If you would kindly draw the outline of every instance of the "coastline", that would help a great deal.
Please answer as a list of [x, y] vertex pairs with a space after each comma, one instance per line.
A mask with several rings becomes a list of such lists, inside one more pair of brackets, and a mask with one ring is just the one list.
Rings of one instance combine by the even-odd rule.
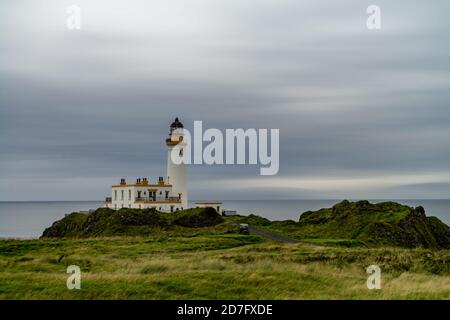
[[[73, 212], [92, 210], [102, 206], [102, 201], [33, 201], [5, 202], [0, 201], [0, 238], [38, 238], [46, 227], [54, 221], [64, 217], [64, 215]], [[237, 210], [240, 214], [255, 214], [273, 220], [291, 220], [298, 221], [300, 214], [306, 211], [329, 207], [340, 200], [325, 199], [323, 200], [223, 200], [225, 209]], [[428, 215], [432, 215], [436, 216], [448, 225], [450, 225], [450, 199], [415, 199], [411, 200], [403, 199], [387, 201], [394, 201], [415, 207], [420, 205], [424, 207]], [[382, 202], [387, 200], [383, 199], [368, 200], [372, 202]], [[192, 200], [190, 206], [198, 200]]]

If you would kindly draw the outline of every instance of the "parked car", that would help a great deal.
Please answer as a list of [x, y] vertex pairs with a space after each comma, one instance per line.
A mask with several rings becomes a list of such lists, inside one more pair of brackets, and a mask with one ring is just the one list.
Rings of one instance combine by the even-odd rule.
[[249, 228], [248, 224], [242, 223], [239, 224], [239, 229], [241, 234], [249, 234], [250, 232], [249, 233]]

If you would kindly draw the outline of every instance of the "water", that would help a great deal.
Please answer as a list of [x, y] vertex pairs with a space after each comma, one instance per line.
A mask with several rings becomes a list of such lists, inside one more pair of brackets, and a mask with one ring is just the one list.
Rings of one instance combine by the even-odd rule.
[[95, 209], [102, 206], [102, 202], [90, 202], [78, 201], [76, 202], [0, 202], [0, 238], [35, 238], [41, 235], [45, 228], [49, 227], [53, 222], [62, 218], [67, 213], [79, 211], [87, 211], [90, 209]]
[[[102, 202], [88, 201], [78, 201], [76, 202], [0, 202], [0, 238], [36, 238], [40, 236], [45, 228], [49, 226], [55, 221], [61, 219], [67, 213], [78, 211], [86, 211], [102, 206]], [[224, 203], [224, 209], [235, 210], [239, 213], [244, 214], [257, 214], [272, 220], [282, 220], [291, 219], [297, 221], [301, 213], [310, 210], [316, 210], [321, 208], [330, 207], [339, 200], [288, 200], [284, 201], [276, 200], [226, 200]], [[422, 205], [425, 209], [428, 216], [434, 215], [450, 226], [450, 200], [390, 200], [411, 206], [417, 206]], [[385, 200], [371, 200], [371, 202], [380, 202]]]

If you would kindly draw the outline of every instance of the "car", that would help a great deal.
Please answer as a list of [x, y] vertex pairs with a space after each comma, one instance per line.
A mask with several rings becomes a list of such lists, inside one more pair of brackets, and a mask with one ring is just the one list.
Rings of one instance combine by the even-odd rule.
[[242, 223], [240, 223], [239, 226], [239, 232], [242, 234], [249, 234], [250, 232], [249, 233], [249, 228], [248, 224]]

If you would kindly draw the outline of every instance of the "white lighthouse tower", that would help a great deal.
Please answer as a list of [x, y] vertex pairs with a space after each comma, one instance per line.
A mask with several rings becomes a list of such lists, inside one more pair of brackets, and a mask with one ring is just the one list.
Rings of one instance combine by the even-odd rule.
[[183, 132], [184, 128], [182, 124], [177, 117], [174, 122], [170, 126], [169, 137], [165, 140], [168, 148], [167, 173], [167, 177], [168, 183], [172, 185], [172, 191], [173, 195], [181, 197], [181, 202], [183, 210], [188, 208], [187, 179], [186, 165], [184, 162], [179, 164], [172, 161], [171, 155], [175, 147], [177, 152], [181, 153], [178, 155], [182, 157], [185, 150], [186, 143], [183, 140], [184, 134]]

